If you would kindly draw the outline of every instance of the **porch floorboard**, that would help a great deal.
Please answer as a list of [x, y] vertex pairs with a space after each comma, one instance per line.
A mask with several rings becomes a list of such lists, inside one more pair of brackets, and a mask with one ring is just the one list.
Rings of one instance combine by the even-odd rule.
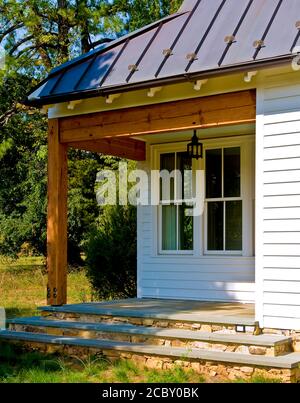
[[255, 308], [254, 304], [245, 304], [234, 302], [230, 303], [226, 302], [208, 302], [188, 300], [143, 299], [128, 299], [122, 300], [89, 303], [66, 305], [59, 307], [46, 306], [38, 308], [44, 312], [51, 312], [72, 313], [92, 315], [103, 315], [127, 317], [162, 319], [185, 322], [195, 322], [218, 323], [251, 326], [256, 325], [255, 316]]

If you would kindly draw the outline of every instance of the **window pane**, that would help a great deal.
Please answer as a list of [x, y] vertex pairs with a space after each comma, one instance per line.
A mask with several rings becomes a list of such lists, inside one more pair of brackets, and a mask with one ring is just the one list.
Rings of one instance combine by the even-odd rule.
[[207, 242], [208, 244], [207, 249], [216, 251], [224, 249], [223, 240], [223, 230], [224, 202], [208, 202], [208, 227]]
[[224, 197], [240, 197], [240, 191], [241, 171], [240, 167], [241, 163], [240, 162], [240, 150], [239, 146], [234, 148], [225, 148], [224, 151]]
[[177, 208], [174, 204], [169, 206], [162, 206], [162, 250], [177, 250]]
[[226, 250], [231, 251], [242, 251], [242, 201], [232, 201], [230, 202], [226, 202]]
[[[174, 200], [174, 177], [170, 177], [170, 182], [168, 182], [168, 178], [166, 178], [166, 181], [160, 180], [160, 194], [161, 200]], [[160, 159], [160, 170], [162, 171], [166, 171], [170, 173], [174, 171], [175, 169], [175, 153], [171, 153], [167, 154], [161, 154]]]
[[218, 198], [222, 197], [222, 149], [217, 149], [215, 150], [207, 150], [206, 153], [206, 198]]
[[192, 217], [193, 208], [189, 207], [187, 207], [183, 205], [184, 206], [179, 206], [179, 250], [193, 250], [193, 215]]
[[179, 195], [179, 199], [188, 200], [192, 199], [192, 160], [188, 155], [186, 152], [179, 152], [181, 153], [177, 153], [177, 166], [176, 164], [177, 170], [181, 171], [182, 179], [182, 184], [181, 195]]

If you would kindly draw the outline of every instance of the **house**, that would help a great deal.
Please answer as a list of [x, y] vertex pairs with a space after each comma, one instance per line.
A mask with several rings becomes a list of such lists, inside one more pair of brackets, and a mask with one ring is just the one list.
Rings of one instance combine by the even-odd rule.
[[[66, 302], [67, 253], [67, 148], [71, 147], [137, 160], [140, 169], [149, 173], [153, 170], [187, 169], [204, 172], [204, 184], [200, 191], [204, 201], [204, 211], [199, 215], [188, 214], [194, 205], [179, 202], [174, 194], [168, 203], [161, 197], [158, 205], [138, 206], [138, 301], [158, 301], [173, 307], [174, 319], [181, 308], [193, 307], [200, 301], [211, 302], [207, 306], [223, 307], [217, 311], [218, 323], [226, 323], [227, 310], [252, 306], [253, 322], [236, 320], [234, 330], [245, 332], [254, 324], [260, 333], [277, 334], [278, 339], [269, 342], [281, 345], [293, 341], [294, 351], [299, 351], [300, 327], [300, 59], [300, 0], [186, 0], [177, 13], [98, 48], [53, 70], [28, 98], [27, 104], [44, 108], [49, 117], [49, 165], [48, 260], [49, 279], [48, 294], [49, 312], [65, 312], [62, 307]], [[273, 360], [269, 367], [290, 370], [289, 380], [300, 380], [298, 353], [279, 349], [276, 359], [281, 355], [281, 366]], [[186, 151], [194, 132], [203, 148], [202, 158], [191, 158]], [[260, 366], [258, 360], [246, 364]], [[207, 311], [204, 323], [211, 321]]]

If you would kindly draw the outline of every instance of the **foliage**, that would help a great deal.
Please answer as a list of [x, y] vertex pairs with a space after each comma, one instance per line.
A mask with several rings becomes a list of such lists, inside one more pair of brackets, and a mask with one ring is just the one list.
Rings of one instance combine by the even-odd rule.
[[[84, 360], [76, 358], [60, 357], [33, 352], [26, 352], [16, 347], [6, 344], [2, 344], [0, 351], [0, 383], [147, 383], [177, 383], [181, 384], [186, 383], [214, 383], [223, 382], [217, 377], [209, 378], [197, 373], [191, 369], [187, 371], [180, 366], [167, 370], [162, 370], [142, 368], [127, 360], [119, 360], [112, 363], [104, 358], [94, 357], [90, 357]], [[260, 378], [253, 378], [251, 381], [241, 380], [232, 383], [281, 383], [276, 379], [267, 379], [262, 377]]]
[[169, 14], [177, 11], [183, 0], [151, 0], [153, 1], [145, 0], [123, 0], [124, 6], [125, 11], [127, 8], [128, 20], [128, 30], [131, 31], [142, 27], [156, 20], [158, 20]]
[[88, 276], [94, 289], [99, 297], [106, 299], [136, 297], [136, 291], [137, 256], [136, 231], [136, 208], [132, 206], [106, 206], [97, 224], [93, 230], [86, 246], [87, 264]]
[[164, 382], [169, 383], [173, 382], [180, 383], [197, 383], [204, 382], [204, 378], [193, 371], [186, 372], [179, 368], [177, 369], [160, 371], [140, 368], [130, 361], [122, 360], [112, 363], [107, 360], [95, 357], [91, 357], [83, 361], [75, 358], [58, 357], [51, 355], [44, 355], [37, 352], [29, 352], [27, 353], [16, 347], [12, 347], [6, 344], [2, 346], [0, 353], [0, 383], [118, 383], [122, 382], [137, 383]]
[[[22, 102], [28, 92], [56, 66], [94, 48], [104, 41], [113, 39], [175, 11], [181, 0], [45, 0], [0, 0], [0, 46], [6, 49], [6, 68], [0, 72], [0, 254], [16, 256], [24, 243], [29, 244], [33, 253], [44, 254], [46, 247], [46, 207], [47, 135], [47, 120], [38, 110], [25, 107]], [[73, 151], [69, 156], [69, 262], [80, 262], [80, 253], [90, 227], [100, 212], [95, 202], [94, 186], [96, 172], [100, 169], [113, 164], [115, 160], [98, 156], [97, 154], [78, 152]]]

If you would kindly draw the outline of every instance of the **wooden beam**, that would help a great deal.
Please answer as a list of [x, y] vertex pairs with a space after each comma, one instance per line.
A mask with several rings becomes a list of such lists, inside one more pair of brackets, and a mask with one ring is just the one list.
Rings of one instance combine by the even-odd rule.
[[61, 118], [61, 142], [64, 143], [97, 140], [113, 137], [145, 135], [147, 134], [180, 131], [198, 128], [205, 128], [255, 122], [256, 116], [256, 94], [254, 90], [239, 92], [191, 99], [132, 108], [102, 112], [72, 117]]
[[144, 142], [129, 138], [110, 138], [96, 141], [95, 140], [87, 141], [81, 141], [68, 143], [69, 147], [88, 151], [105, 154], [118, 157], [123, 158], [129, 159], [137, 161], [144, 161], [146, 158], [146, 148]]
[[66, 304], [67, 300], [67, 180], [67, 146], [59, 142], [59, 119], [49, 119], [48, 140], [48, 209], [47, 232], [47, 267], [48, 275], [47, 298], [48, 304], [55, 306]]

